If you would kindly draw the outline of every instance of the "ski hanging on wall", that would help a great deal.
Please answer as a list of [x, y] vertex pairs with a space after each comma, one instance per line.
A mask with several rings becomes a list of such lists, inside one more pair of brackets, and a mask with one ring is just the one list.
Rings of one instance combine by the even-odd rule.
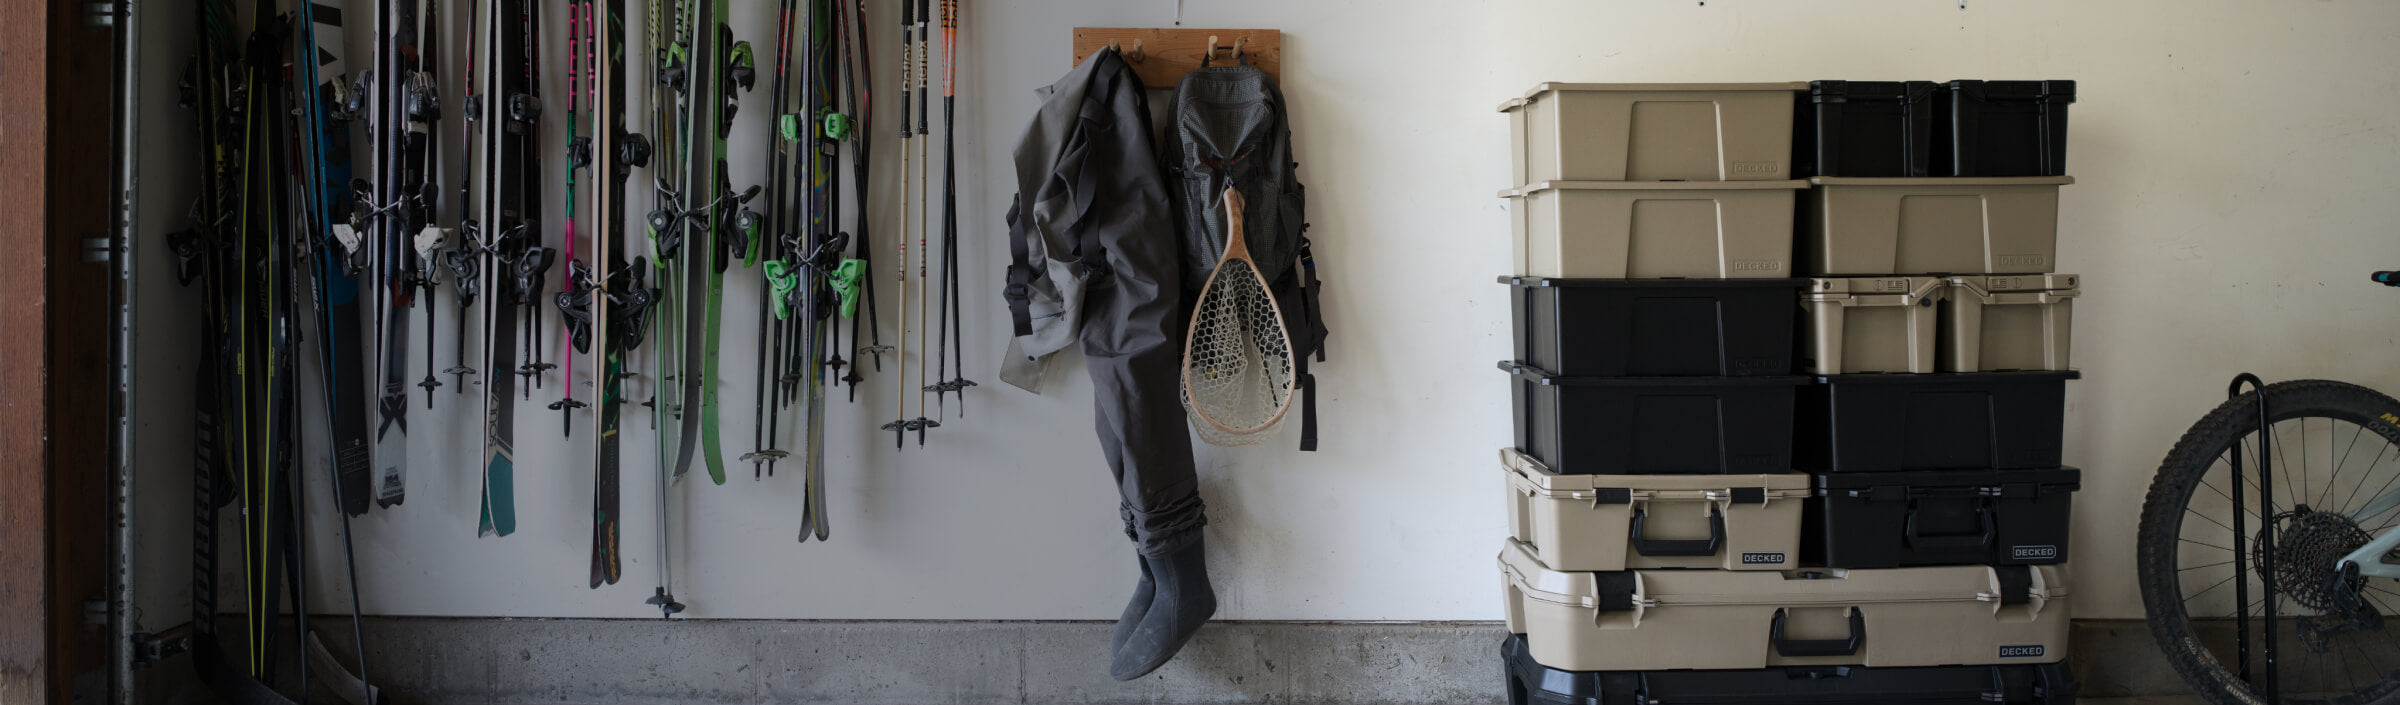
[[725, 458], [720, 431], [720, 392], [723, 385], [719, 371], [725, 275], [735, 260], [756, 261], [752, 245], [756, 238], [760, 217], [746, 206], [761, 190], [757, 185], [735, 194], [727, 159], [727, 144], [737, 110], [738, 93], [752, 90], [755, 80], [755, 64], [748, 41], [735, 41], [729, 22], [730, 4], [729, 0], [701, 0], [713, 10], [712, 24], [717, 41], [710, 55], [719, 63], [713, 84], [717, 105], [711, 149], [701, 170], [714, 175], [702, 192], [717, 195], [703, 219], [711, 242], [701, 346], [700, 409], [701, 450], [704, 463], [714, 484], [725, 483]]
[[296, 55], [302, 93], [296, 102], [304, 127], [302, 134], [307, 211], [301, 237], [311, 255], [321, 391], [328, 431], [329, 484], [337, 507], [351, 613], [352, 642], [360, 683], [369, 684], [350, 518], [366, 513], [372, 464], [369, 455], [363, 334], [354, 254], [355, 236], [344, 241], [336, 234], [348, 229], [352, 164], [349, 106], [352, 88], [348, 80], [341, 0], [303, 0], [298, 6], [300, 29]]
[[307, 165], [319, 236], [314, 244], [319, 364], [329, 427], [331, 475], [340, 511], [346, 516], [363, 516], [370, 506], [373, 469], [369, 442], [366, 364], [357, 275], [363, 268], [364, 245], [350, 225], [352, 164], [350, 125], [354, 88], [346, 75], [341, 6], [335, 2], [302, 2], [303, 54], [320, 60], [297, 62], [309, 91], [303, 109], [314, 144]]
[[600, 408], [596, 420], [596, 459], [591, 587], [617, 583], [621, 576], [619, 499], [620, 495], [620, 425], [622, 410], [626, 355], [640, 344], [644, 331], [644, 317], [654, 293], [645, 285], [647, 263], [642, 257], [627, 261], [624, 232], [625, 186], [633, 168], [648, 164], [650, 147], [642, 136], [625, 130], [625, 34], [623, 26], [624, 0], [603, 0], [595, 37], [602, 41], [595, 53], [596, 89], [594, 132], [600, 141], [595, 156], [609, 166], [608, 173], [595, 183], [598, 220], [596, 261], [603, 268], [592, 300], [594, 336], [602, 347], [601, 367], [596, 378]]
[[486, 393], [484, 486], [479, 521], [479, 534], [506, 536], [515, 531], [514, 491], [514, 375], [517, 371], [517, 310], [525, 306], [521, 292], [529, 286], [523, 276], [526, 262], [547, 252], [538, 245], [539, 186], [537, 148], [540, 105], [536, 86], [538, 18], [528, 0], [494, 0], [484, 45], [492, 49], [483, 85], [487, 177], [484, 213], [489, 239], [483, 270], [485, 295], [486, 370], [490, 370]]
[[803, 298], [801, 326], [805, 387], [799, 395], [804, 405], [804, 508], [800, 541], [828, 539], [830, 517], [826, 507], [824, 435], [826, 383], [846, 364], [839, 355], [838, 316], [856, 313], [854, 309], [840, 306], [834, 292], [834, 279], [845, 277], [853, 284], [864, 274], [864, 264], [841, 259], [849, 236], [839, 230], [839, 143], [853, 130], [848, 118], [832, 109], [839, 77], [834, 71], [834, 56], [845, 37], [832, 31], [832, 24], [815, 21], [820, 14], [828, 18], [839, 17], [839, 5], [832, 0], [809, 0], [811, 39], [807, 53], [807, 111], [817, 116], [814, 144], [809, 156], [809, 247], [796, 253], [802, 275]]

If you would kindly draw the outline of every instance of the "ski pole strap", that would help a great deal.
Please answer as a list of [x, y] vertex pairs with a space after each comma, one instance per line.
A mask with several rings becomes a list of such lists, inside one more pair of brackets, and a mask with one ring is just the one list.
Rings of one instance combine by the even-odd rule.
[[829, 278], [829, 283], [840, 298], [840, 310], [843, 317], [852, 318], [856, 317], [862, 282], [867, 275], [868, 263], [864, 260], [852, 258], [842, 259]]

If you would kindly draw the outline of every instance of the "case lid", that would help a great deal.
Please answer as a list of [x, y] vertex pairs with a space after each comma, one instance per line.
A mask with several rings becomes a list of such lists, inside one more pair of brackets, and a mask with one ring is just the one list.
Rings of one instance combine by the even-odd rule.
[[2008, 470], [1954, 470], [1816, 474], [1811, 476], [1818, 494], [1855, 497], [1875, 501], [1899, 501], [1915, 496], [1967, 494], [2008, 498], [2028, 498], [2045, 494], [2077, 491], [2080, 487], [2080, 470], [2072, 466], [2050, 469]]
[[1621, 505], [1641, 501], [1729, 502], [1736, 504], [1762, 504], [1775, 499], [1800, 499], [1813, 495], [1808, 474], [1799, 473], [1740, 475], [1558, 475], [1538, 460], [1513, 448], [1500, 449], [1503, 470], [1509, 473], [1511, 488], [1522, 494], [1560, 500], [1588, 501], [1594, 505]]
[[1780, 288], [1797, 290], [1808, 286], [1808, 280], [1795, 278], [1779, 279], [1660, 278], [1639, 279], [1554, 278], [1502, 275], [1497, 278], [1499, 283], [1512, 286], [1534, 288], [1626, 288], [1635, 289], [1658, 288], [1685, 289], [1698, 287], [1715, 288]]
[[2040, 293], [2056, 297], [2079, 297], [2079, 274], [2039, 274], [2034, 275], [1973, 275], [1953, 276], [1946, 279], [1951, 286], [1964, 289], [1979, 296], [1987, 296], [1995, 294]]
[[1810, 183], [1818, 186], [1851, 188], [1858, 187], [1939, 187], [1974, 186], [2027, 186], [2070, 185], [2076, 182], [2072, 176], [1980, 177], [1847, 177], [1817, 176], [1806, 179]]
[[1809, 82], [1811, 98], [1817, 103], [1836, 103], [1852, 101], [1901, 101], [1913, 103], [1926, 101], [1938, 87], [1933, 81], [1873, 81], [1817, 80]]
[[1808, 288], [1804, 298], [1811, 301], [1830, 302], [1841, 302], [1847, 305], [1920, 305], [1920, 301], [1937, 295], [1948, 282], [1941, 277], [1854, 277], [1850, 278], [1813, 278], [1808, 280]]
[[1547, 191], [1733, 191], [1760, 190], [1797, 190], [1809, 188], [1808, 182], [1800, 180], [1779, 181], [1544, 181], [1518, 188], [1501, 190], [1497, 195], [1502, 198], [1524, 197]]
[[1634, 92], [1649, 93], [1672, 92], [1798, 92], [1808, 90], [1808, 84], [1803, 82], [1740, 83], [1586, 83], [1542, 82], [1519, 98], [1505, 102], [1499, 106], [1499, 112], [1506, 112], [1526, 106], [1543, 94], [1568, 91], [1585, 92]]
[[2045, 100], [2062, 103], [2073, 103], [2076, 95], [2076, 82], [2072, 80], [1952, 80], [1946, 85], [1950, 90], [1966, 93], [1971, 99], [1986, 100]]
[[2003, 604], [2028, 605], [2037, 612], [2049, 601], [2070, 596], [2063, 569], [2057, 566], [1951, 566], [1861, 570], [1810, 568], [1781, 571], [1654, 570], [1607, 573], [1553, 571], [1542, 564], [1529, 545], [1510, 537], [1497, 559], [1507, 580], [1530, 599], [1568, 606], [1603, 609], [1616, 602], [1635, 612], [1684, 606], [1856, 606], [1871, 609], [1874, 604], [1911, 603], [1989, 603], [1995, 610]]
[[1503, 360], [1498, 362], [1498, 368], [1523, 380], [1534, 381], [1547, 386], [1615, 386], [1652, 388], [1669, 387], [1722, 388], [1741, 387], [1798, 386], [1807, 382], [1811, 378], [1804, 376], [1717, 377], [1571, 377], [1556, 375], [1532, 366], [1513, 361]]
[[1914, 385], [1935, 385], [1947, 383], [1965, 383], [1988, 384], [1997, 382], [2068, 380], [2081, 379], [2080, 371], [2072, 370], [2044, 371], [2040, 370], [1992, 372], [1949, 372], [1902, 374], [1862, 374], [1828, 375], [1815, 377], [1816, 383], [1836, 385], [1868, 385], [1891, 384]]

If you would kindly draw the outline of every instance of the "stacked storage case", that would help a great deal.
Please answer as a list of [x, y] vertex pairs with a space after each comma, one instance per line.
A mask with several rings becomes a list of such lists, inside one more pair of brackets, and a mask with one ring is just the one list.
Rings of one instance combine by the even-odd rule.
[[[2076, 686], [2063, 664], [2068, 616], [2065, 519], [2079, 472], [2059, 462], [2074, 276], [2050, 274], [2054, 251], [2068, 81], [2029, 91], [2007, 82], [1819, 82], [1812, 84], [1544, 84], [1501, 107], [1513, 126], [1512, 267], [1513, 358], [1500, 364], [1512, 388], [1517, 444], [1500, 455], [1512, 527], [1499, 561], [1511, 637], [1503, 645], [1511, 703], [2072, 702]], [[2014, 152], [2027, 143], [2055, 151], [2029, 160]], [[2040, 126], [2041, 135], [2015, 135], [2007, 125]], [[1975, 128], [1961, 147], [1959, 120]]]

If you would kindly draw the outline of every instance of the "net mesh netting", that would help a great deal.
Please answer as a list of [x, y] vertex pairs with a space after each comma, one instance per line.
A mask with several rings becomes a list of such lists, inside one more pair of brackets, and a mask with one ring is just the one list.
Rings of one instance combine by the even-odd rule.
[[1183, 399], [1193, 426], [1206, 443], [1223, 446], [1253, 445], [1267, 440], [1291, 401], [1294, 379], [1290, 340], [1272, 296], [1247, 260], [1233, 259], [1221, 263], [1214, 282], [1195, 309], [1190, 345], [1185, 358]]

